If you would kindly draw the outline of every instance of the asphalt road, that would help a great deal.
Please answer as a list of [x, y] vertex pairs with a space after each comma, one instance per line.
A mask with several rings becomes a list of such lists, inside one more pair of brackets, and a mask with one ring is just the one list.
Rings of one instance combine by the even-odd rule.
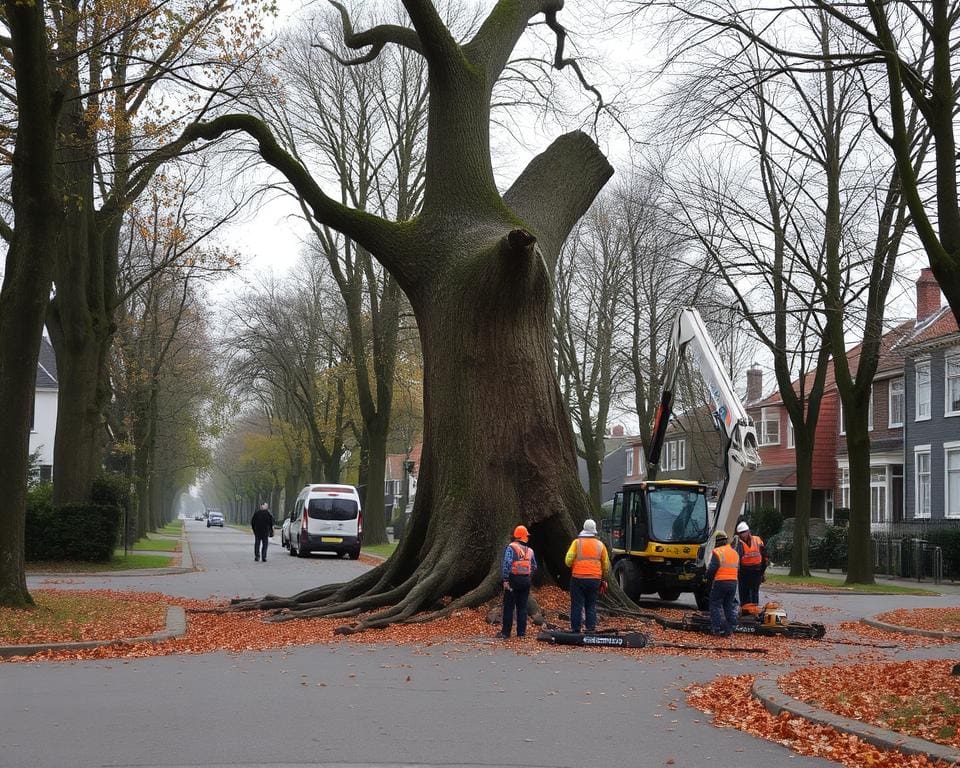
[[[440, 645], [423, 649], [344, 644], [235, 655], [225, 653], [95, 662], [0, 663], [0, 767], [45, 768], [236, 766], [405, 766], [534, 766], [626, 768], [668, 765], [684, 768], [711, 766], [752, 768], [834, 766], [831, 762], [798, 756], [781, 747], [739, 732], [712, 728], [703, 714], [686, 706], [682, 687], [724, 673], [752, 673], [756, 662], [736, 660], [720, 662], [651, 655], [639, 660], [596, 648], [558, 654], [547, 648], [533, 655], [518, 655], [493, 639], [481, 652]], [[267, 565], [252, 561], [252, 536], [229, 529], [208, 529], [189, 520], [188, 532], [199, 573], [148, 578], [73, 579], [66, 587], [148, 588], [178, 595], [205, 597], [291, 592], [326, 581], [342, 580], [364, 570], [360, 563], [319, 556], [302, 561], [273, 546]], [[789, 596], [790, 611], [829, 621], [903, 604], [905, 598]], [[910, 605], [959, 603], [960, 597], [909, 599]], [[827, 616], [813, 607], [818, 603], [828, 604]]]

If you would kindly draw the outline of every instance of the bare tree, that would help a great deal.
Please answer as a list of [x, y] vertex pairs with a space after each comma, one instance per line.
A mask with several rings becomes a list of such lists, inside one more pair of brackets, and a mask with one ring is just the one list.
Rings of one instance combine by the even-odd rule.
[[[264, 102], [261, 109], [280, 128], [283, 144], [293, 156], [317, 157], [340, 186], [340, 200], [358, 209], [371, 211], [401, 221], [411, 219], [419, 208], [423, 187], [427, 95], [424, 81], [425, 67], [421, 58], [409, 50], [384, 52], [373, 64], [362, 68], [345, 68], [337, 62], [349, 53], [341, 44], [336, 53], [315, 46], [314, 39], [331, 34], [328, 24], [298, 34], [289, 39], [281, 71], [285, 97]], [[360, 485], [365, 511], [364, 541], [378, 544], [386, 541], [383, 488], [398, 342], [404, 298], [396, 279], [382, 268], [365, 249], [314, 218], [304, 197], [300, 197], [301, 208], [315, 235], [317, 256], [326, 259], [344, 305], [361, 422], [357, 424], [361, 456]]]
[[562, 252], [557, 266], [555, 315], [558, 375], [568, 403], [579, 440], [577, 448], [587, 467], [588, 491], [596, 513], [600, 511], [608, 418], [624, 373], [622, 359], [615, 356], [616, 329], [626, 303], [627, 249], [624, 234], [610, 210], [611, 199], [598, 201], [574, 231]]

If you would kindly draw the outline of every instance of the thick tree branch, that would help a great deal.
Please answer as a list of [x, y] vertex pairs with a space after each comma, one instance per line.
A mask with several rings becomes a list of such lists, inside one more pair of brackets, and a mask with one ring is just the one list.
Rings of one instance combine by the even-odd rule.
[[445, 62], [451, 62], [457, 58], [458, 45], [441, 18], [431, 0], [402, 0], [415, 29], [422, 46], [422, 53], [431, 65], [441, 65]]
[[464, 48], [470, 59], [485, 67], [491, 88], [509, 62], [512, 53], [531, 19], [541, 13], [552, 13], [554, 17], [563, 6], [563, 0], [499, 0], [472, 40]]
[[348, 11], [339, 1], [329, 0], [330, 4], [340, 12], [343, 34], [343, 41], [346, 46], [354, 50], [370, 47], [371, 51], [352, 59], [345, 59], [330, 48], [322, 44], [318, 46], [341, 64], [347, 66], [364, 63], [374, 60], [388, 43], [396, 44], [421, 54], [424, 54], [420, 39], [415, 30], [397, 25], [380, 25], [365, 31], [355, 32]]
[[270, 165], [278, 170], [308, 204], [317, 220], [341, 232], [361, 244], [380, 259], [384, 259], [388, 268], [396, 265], [391, 261], [396, 260], [401, 229], [395, 224], [369, 213], [348, 207], [327, 196], [302, 164], [280, 146], [269, 127], [260, 119], [246, 114], [228, 114], [206, 123], [196, 123], [187, 127], [178, 139], [150, 154], [142, 162], [143, 168], [149, 168], [177, 156], [193, 142], [198, 140], [213, 141], [227, 133], [241, 131], [257, 141], [260, 155]]
[[0, 237], [9, 244], [12, 243], [14, 235], [14, 231], [12, 227], [0, 218]]
[[613, 172], [613, 168], [591, 138], [580, 130], [559, 137], [542, 153], [532, 160], [504, 196], [504, 201], [529, 227], [538, 239], [551, 273], [564, 241], [578, 220], [582, 217]]

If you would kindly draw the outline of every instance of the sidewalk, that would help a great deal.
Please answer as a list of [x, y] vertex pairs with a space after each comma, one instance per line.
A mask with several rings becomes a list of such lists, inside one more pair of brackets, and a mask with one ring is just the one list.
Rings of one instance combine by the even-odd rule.
[[[915, 579], [907, 579], [878, 574], [874, 576], [876, 584], [881, 585], [887, 584], [905, 588], [911, 588], [927, 590], [943, 594], [960, 595], [960, 582], [944, 581], [936, 585], [932, 580], [926, 579], [919, 581]], [[839, 571], [811, 570], [811, 576], [834, 579], [844, 581], [846, 577], [845, 573]], [[768, 572], [780, 575], [785, 575], [789, 573], [789, 567], [770, 566]], [[790, 585], [775, 585], [780, 592], [790, 589]], [[856, 590], [844, 590], [839, 593], [844, 594], [856, 593]]]

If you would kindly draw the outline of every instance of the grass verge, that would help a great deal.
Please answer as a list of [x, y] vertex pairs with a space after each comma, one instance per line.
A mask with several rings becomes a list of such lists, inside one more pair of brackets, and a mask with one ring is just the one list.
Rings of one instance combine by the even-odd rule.
[[135, 551], [176, 552], [179, 545], [179, 540], [160, 538], [142, 538], [133, 544], [131, 549]]
[[38, 590], [32, 593], [35, 603], [33, 607], [20, 609], [0, 608], [0, 644], [7, 645], [113, 639], [146, 635], [164, 628], [165, 606], [159, 602], [147, 602], [100, 593], [83, 593]]
[[168, 523], [157, 532], [159, 533], [171, 535], [178, 535], [182, 533], [183, 529], [183, 521], [177, 520]]
[[159, 554], [130, 554], [124, 557], [122, 550], [118, 550], [110, 561], [105, 563], [70, 561], [52, 561], [27, 563], [25, 569], [27, 573], [35, 572], [54, 573], [90, 573], [112, 571], [148, 569], [170, 567], [175, 559], [171, 556]]
[[812, 576], [806, 577], [797, 577], [781, 574], [773, 574], [767, 573], [766, 583], [776, 585], [833, 589], [844, 591], [886, 594], [938, 595], [936, 591], [919, 588], [908, 587], [881, 582], [873, 584], [864, 584], [848, 585], [844, 579], [836, 578]]
[[362, 548], [362, 553], [378, 555], [384, 557], [390, 557], [399, 545], [395, 542], [393, 543], [374, 545], [364, 545]]

